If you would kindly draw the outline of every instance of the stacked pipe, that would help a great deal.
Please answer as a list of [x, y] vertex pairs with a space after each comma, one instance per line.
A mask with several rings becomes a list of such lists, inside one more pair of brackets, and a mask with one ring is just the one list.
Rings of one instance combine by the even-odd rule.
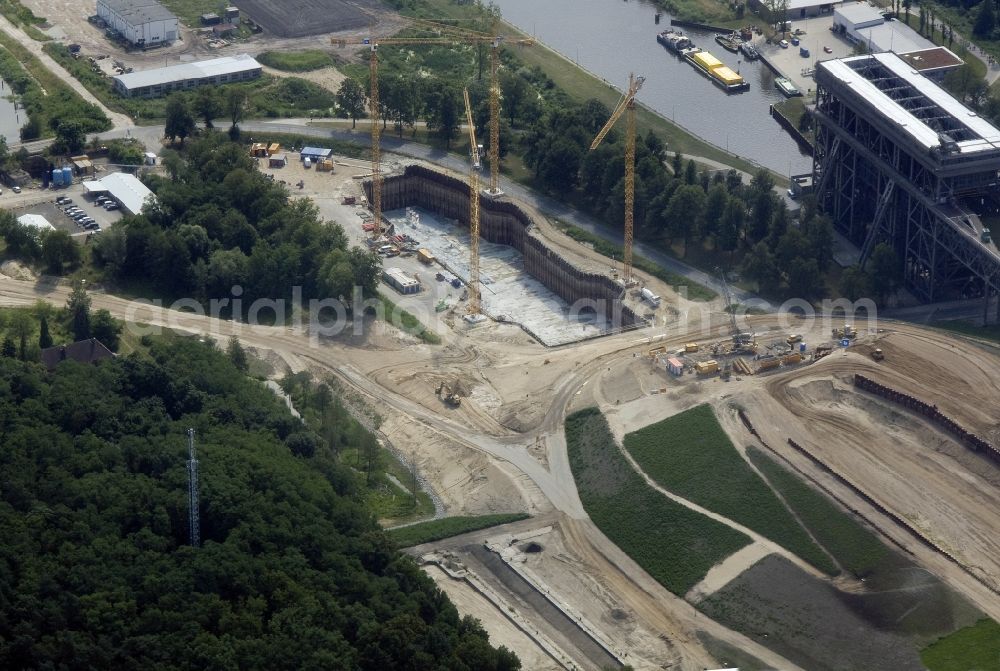
[[936, 405], [931, 405], [912, 396], [891, 388], [859, 374], [855, 374], [854, 381], [855, 387], [882, 397], [894, 402], [927, 418], [956, 437], [963, 443], [974, 451], [983, 453], [1000, 464], [1000, 450], [995, 446], [969, 431], [952, 419], [941, 412]]

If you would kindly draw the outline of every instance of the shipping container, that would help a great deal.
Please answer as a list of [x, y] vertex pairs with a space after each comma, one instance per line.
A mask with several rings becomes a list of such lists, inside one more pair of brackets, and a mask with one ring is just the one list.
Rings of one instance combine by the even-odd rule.
[[695, 368], [698, 375], [706, 375], [718, 372], [719, 368], [719, 363], [715, 360], [707, 360], [707, 361], [695, 363]]
[[695, 60], [697, 64], [709, 71], [711, 71], [723, 65], [723, 63], [710, 53], [705, 51], [696, 53], [691, 57]]
[[743, 82], [743, 77], [726, 66], [722, 65], [711, 70], [711, 75], [727, 86], [732, 86], [740, 84]]
[[421, 262], [429, 265], [434, 263], [435, 259], [434, 255], [430, 251], [422, 248], [417, 250], [417, 259]]

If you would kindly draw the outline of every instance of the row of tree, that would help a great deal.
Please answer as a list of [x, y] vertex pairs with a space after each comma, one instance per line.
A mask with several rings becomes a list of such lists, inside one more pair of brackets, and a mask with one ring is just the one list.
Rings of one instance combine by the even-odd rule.
[[11, 211], [0, 210], [0, 235], [3, 239], [10, 254], [31, 264], [43, 264], [47, 271], [54, 274], [61, 274], [74, 270], [79, 267], [82, 258], [80, 248], [66, 230], [45, 230], [20, 224]]

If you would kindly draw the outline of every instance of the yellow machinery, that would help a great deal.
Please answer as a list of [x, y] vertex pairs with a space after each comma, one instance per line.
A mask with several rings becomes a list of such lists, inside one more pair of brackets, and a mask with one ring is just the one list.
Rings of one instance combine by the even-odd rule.
[[604, 126], [595, 138], [590, 147], [591, 151], [597, 148], [617, 121], [626, 110], [625, 178], [624, 246], [623, 253], [623, 274], [626, 287], [632, 282], [632, 256], [633, 234], [635, 155], [635, 96], [644, 82], [644, 77], [630, 74], [628, 89]]
[[[505, 41], [520, 45], [533, 45], [535, 40], [528, 38], [505, 40], [504, 36], [488, 34], [443, 24], [408, 17], [408, 22], [415, 27], [435, 32], [439, 37], [401, 37], [367, 38], [356, 44], [368, 45], [370, 49], [370, 83], [369, 106], [371, 122], [372, 188], [371, 202], [375, 227], [373, 232], [376, 239], [381, 235], [382, 191], [382, 179], [380, 158], [381, 116], [378, 85], [378, 60], [377, 53], [379, 45], [413, 45], [487, 44], [491, 45], [490, 120], [490, 183], [489, 194], [499, 195], [499, 100], [500, 96], [499, 75], [499, 48]], [[346, 40], [331, 38], [331, 42], [341, 47], [348, 45]]]
[[468, 89], [463, 91], [470, 145], [470, 156], [471, 160], [469, 182], [470, 195], [469, 199], [470, 207], [469, 223], [471, 240], [470, 245], [469, 310], [470, 315], [480, 315], [479, 250], [480, 227], [479, 196], [479, 183], [478, 176], [481, 165]]

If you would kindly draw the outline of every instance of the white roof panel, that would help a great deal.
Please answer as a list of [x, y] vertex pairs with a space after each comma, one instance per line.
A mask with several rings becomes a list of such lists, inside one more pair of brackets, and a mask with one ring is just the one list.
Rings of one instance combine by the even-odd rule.
[[862, 3], [856, 3], [852, 4], [847, 4], [834, 10], [836, 14], [842, 17], [847, 21], [854, 25], [871, 21], [877, 21], [884, 22], [884, 17], [880, 11], [870, 5]]
[[23, 225], [41, 230], [54, 230], [54, 227], [44, 216], [36, 214], [26, 214], [17, 218], [18, 223]]
[[130, 213], [137, 214], [142, 210], [147, 198], [155, 198], [154, 194], [135, 176], [127, 173], [112, 173], [99, 180], [111, 195]]
[[261, 64], [252, 57], [246, 54], [191, 63], [185, 63], [115, 76], [116, 80], [130, 90], [151, 86], [181, 81], [201, 79], [226, 74], [233, 74], [261, 68]]
[[[981, 138], [958, 143], [960, 152], [965, 153], [1000, 148], [1000, 130], [967, 108], [936, 84], [914, 70], [893, 52], [873, 54], [875, 58], [888, 69], [914, 87], [919, 92]], [[860, 73], [853, 70], [848, 63], [869, 57], [861, 56], [845, 59], [826, 61], [819, 64], [839, 80], [851, 88], [862, 98], [874, 105], [883, 116], [896, 123], [927, 149], [939, 145], [938, 133], [892, 99]]]

